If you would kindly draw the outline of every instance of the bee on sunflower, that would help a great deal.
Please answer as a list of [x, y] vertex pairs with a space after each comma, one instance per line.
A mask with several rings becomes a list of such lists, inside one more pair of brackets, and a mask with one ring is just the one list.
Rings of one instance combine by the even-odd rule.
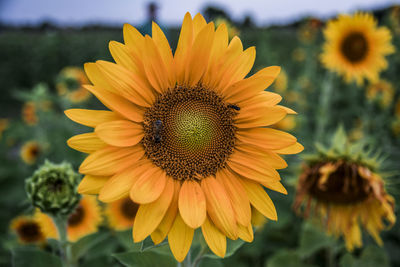
[[394, 198], [388, 194], [385, 188], [385, 181], [379, 173], [380, 160], [374, 155], [365, 151], [363, 143], [358, 142], [351, 144], [348, 140], [343, 128], [339, 128], [335, 134], [330, 148], [325, 148], [322, 144], [317, 145], [318, 154], [306, 156], [306, 161], [299, 179], [294, 205], [294, 210], [306, 217], [311, 216], [319, 222], [328, 234], [344, 238], [346, 247], [350, 251], [357, 247], [362, 247], [362, 240], [361, 227], [365, 229], [375, 240], [381, 246], [382, 242], [379, 233], [395, 223], [394, 204]]
[[213, 22], [207, 23], [199, 13], [193, 19], [188, 12], [184, 18], [176, 51], [174, 55], [164, 34], [156, 23], [152, 23], [152, 36], [142, 36], [132, 25], [124, 25], [124, 44], [112, 41], [110, 45], [110, 51], [116, 63], [101, 61], [85, 64], [85, 70], [92, 84], [85, 87], [97, 97], [110, 111], [72, 109], [65, 112], [70, 119], [81, 124], [94, 128], [93, 132], [77, 135], [68, 140], [70, 147], [90, 154], [81, 164], [79, 171], [85, 175], [78, 188], [81, 194], [98, 194], [101, 201], [109, 203], [129, 196], [139, 206], [133, 224], [133, 242], [139, 242], [150, 236], [156, 245], [167, 237], [171, 251], [178, 261], [183, 261], [190, 249], [195, 229], [200, 228], [209, 247], [217, 256], [224, 257], [226, 250], [226, 237], [235, 240], [239, 238], [249, 242], [254, 238], [251, 220], [253, 207], [269, 219], [277, 220], [277, 214], [272, 201], [263, 187], [286, 194], [277, 170], [288, 166], [280, 155], [298, 153], [304, 149], [294, 136], [281, 131], [265, 127], [276, 123], [294, 110], [278, 105], [282, 96], [265, 90], [278, 76], [280, 68], [276, 66], [268, 67], [247, 78], [255, 59], [255, 47], [244, 49], [239, 38], [234, 36], [229, 43], [227, 27], [222, 23], [216, 30]]
[[[68, 217], [67, 222], [67, 238], [69, 242], [74, 242], [87, 235], [97, 232], [98, 228], [102, 221], [102, 215], [100, 207], [97, 202], [96, 198], [92, 196], [83, 196], [78, 205]], [[41, 230], [44, 234], [46, 238], [59, 239], [59, 236], [56, 225], [50, 216], [44, 213], [37, 209], [34, 216], [40, 226]]]
[[17, 236], [19, 242], [23, 244], [42, 244], [45, 242], [46, 238], [42, 230], [38, 221], [34, 218], [30, 216], [18, 216], [12, 220], [10, 224], [10, 228]]
[[378, 81], [380, 72], [387, 68], [387, 62], [385, 56], [394, 53], [395, 49], [391, 42], [392, 37], [390, 31], [385, 27], [378, 27], [376, 19], [371, 14], [359, 12], [352, 15], [341, 15], [336, 19], [329, 21], [324, 31], [325, 42], [321, 56], [321, 60], [325, 67], [342, 75], [347, 82], [355, 81], [360, 85], [365, 78], [372, 82]]

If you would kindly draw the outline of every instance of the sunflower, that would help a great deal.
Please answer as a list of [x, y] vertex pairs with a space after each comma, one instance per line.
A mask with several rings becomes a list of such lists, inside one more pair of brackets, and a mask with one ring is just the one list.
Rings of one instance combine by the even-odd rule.
[[137, 212], [139, 207], [139, 205], [131, 200], [129, 196], [118, 200], [107, 204], [105, 211], [105, 215], [107, 216], [110, 226], [117, 231], [126, 230], [132, 227]]
[[275, 90], [276, 91], [280, 93], [284, 93], [287, 89], [287, 81], [288, 79], [286, 71], [282, 70], [281, 71], [277, 77], [275, 81], [273, 86]]
[[34, 164], [39, 156], [40, 156], [42, 149], [38, 142], [34, 141], [28, 141], [30, 142], [26, 142], [22, 147], [20, 151], [20, 155], [22, 159], [25, 163], [30, 165]]
[[10, 225], [10, 229], [17, 235], [19, 241], [23, 244], [38, 244], [43, 243], [46, 239], [44, 233], [43, 233], [37, 220], [29, 216], [19, 216], [11, 221]]
[[343, 142], [347, 137], [336, 138], [342, 134], [338, 132], [331, 148], [327, 149], [319, 145], [319, 154], [310, 157], [304, 167], [298, 183], [294, 207], [297, 212], [307, 217], [311, 215], [319, 221], [328, 233], [337, 237], [343, 236], [346, 246], [349, 251], [362, 246], [361, 227], [365, 228], [378, 244], [382, 246], [382, 241], [379, 235], [381, 231], [395, 223], [394, 206], [394, 198], [386, 192], [384, 181], [376, 170], [380, 164], [361, 149], [360, 143], [350, 144], [347, 140]]
[[3, 119], [0, 119], [0, 140], [1, 140], [3, 133], [9, 126], [9, 120], [5, 118], [1, 118]]
[[[72, 214], [69, 215], [67, 223], [67, 237], [69, 241], [74, 242], [87, 235], [97, 232], [98, 228], [102, 221], [102, 216], [100, 208], [95, 197], [91, 196], [84, 196], [81, 200], [79, 204]], [[50, 216], [37, 210], [35, 216], [40, 225], [43, 232], [47, 238], [58, 239], [58, 234], [56, 226]]]
[[284, 119], [273, 125], [273, 127], [281, 130], [288, 131], [295, 129], [297, 124], [296, 119], [293, 115], [291, 115], [284, 118]]
[[324, 31], [324, 35], [326, 40], [321, 57], [322, 63], [329, 69], [343, 75], [347, 82], [354, 80], [360, 85], [365, 78], [375, 83], [378, 80], [380, 72], [387, 68], [387, 62], [385, 56], [394, 52], [395, 48], [391, 43], [391, 32], [385, 27], [378, 27], [376, 21], [372, 15], [365, 13], [357, 13], [352, 16], [346, 15], [340, 15], [338, 19], [329, 21]]
[[81, 68], [75, 67], [65, 67], [60, 73], [57, 78], [57, 82], [56, 87], [59, 94], [66, 97], [71, 103], [80, 103], [85, 101], [89, 99], [91, 95], [89, 91], [81, 86], [89, 82], [84, 72]]
[[22, 110], [22, 117], [24, 121], [27, 125], [34, 125], [38, 122], [38, 118], [36, 112], [36, 107], [34, 102], [26, 102], [23, 107]]
[[376, 101], [383, 107], [388, 107], [392, 102], [394, 95], [394, 89], [391, 83], [385, 80], [381, 80], [377, 82], [372, 84], [367, 88], [366, 95], [367, 99], [371, 101]]
[[226, 250], [226, 238], [252, 241], [251, 205], [269, 219], [276, 220], [277, 216], [274, 205], [262, 186], [286, 194], [276, 170], [288, 166], [278, 154], [292, 154], [300, 152], [303, 148], [292, 135], [278, 130], [263, 127], [277, 122], [294, 111], [276, 104], [282, 99], [278, 94], [264, 91], [279, 74], [280, 68], [275, 66], [262, 69], [251, 77], [245, 78], [251, 69], [255, 59], [255, 47], [244, 50], [240, 38], [234, 37], [229, 43], [226, 25], [222, 24], [215, 30], [213, 22], [207, 23], [199, 13], [193, 19], [188, 12], [184, 19], [176, 51], [174, 56], [167, 40], [158, 25], [153, 23], [152, 36], [143, 36], [129, 24], [124, 26], [125, 44], [110, 42], [111, 53], [117, 64], [103, 61], [85, 64], [85, 70], [94, 86], [85, 86], [112, 111], [101, 111], [77, 109], [67, 110], [66, 115], [72, 120], [84, 125], [95, 128], [93, 132], [77, 135], [67, 141], [71, 148], [90, 154], [80, 166], [80, 172], [85, 175], [78, 189], [81, 194], [99, 194], [99, 199], [104, 202], [112, 202], [128, 196], [139, 206], [133, 225], [133, 242], [140, 242], [150, 235], [156, 245], [167, 237], [172, 252], [178, 261], [182, 261], [189, 251], [195, 229], [201, 228], [206, 241], [212, 251], [223, 258]]

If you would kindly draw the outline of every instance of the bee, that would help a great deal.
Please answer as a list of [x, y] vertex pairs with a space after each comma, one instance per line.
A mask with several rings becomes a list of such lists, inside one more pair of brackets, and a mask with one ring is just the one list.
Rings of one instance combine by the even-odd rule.
[[163, 124], [161, 120], [156, 120], [153, 125], [153, 134], [154, 142], [156, 143], [160, 143], [162, 139], [161, 134], [161, 133], [163, 129]]
[[231, 108], [237, 111], [241, 110], [239, 109], [241, 108], [233, 104], [228, 104], [228, 108]]

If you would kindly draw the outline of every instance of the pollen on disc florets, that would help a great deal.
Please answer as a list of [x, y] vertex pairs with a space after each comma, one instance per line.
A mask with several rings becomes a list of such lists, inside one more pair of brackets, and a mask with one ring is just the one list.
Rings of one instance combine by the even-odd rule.
[[144, 130], [145, 134], [142, 143], [145, 149], [146, 155], [155, 165], [163, 169], [169, 175], [176, 179], [200, 179], [215, 174], [217, 170], [225, 166], [225, 161], [233, 151], [235, 140], [234, 116], [238, 113], [235, 109], [230, 108], [228, 104], [219, 96], [215, 92], [200, 85], [192, 87], [177, 86], [158, 96], [153, 106], [147, 109], [144, 116]]

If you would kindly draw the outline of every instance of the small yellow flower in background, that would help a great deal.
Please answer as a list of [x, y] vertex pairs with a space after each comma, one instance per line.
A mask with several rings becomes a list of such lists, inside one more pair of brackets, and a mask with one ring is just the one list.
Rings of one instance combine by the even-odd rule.
[[[67, 223], [67, 237], [68, 241], [74, 242], [85, 236], [97, 232], [100, 225], [102, 221], [102, 215], [100, 207], [95, 197], [91, 196], [83, 196], [75, 210], [69, 215]], [[56, 226], [50, 216], [46, 214], [41, 212], [37, 208], [35, 215], [36, 220], [39, 222], [41, 229], [46, 237], [47, 238], [58, 239], [58, 234]]]
[[275, 91], [282, 94], [283, 93], [287, 90], [287, 87], [288, 79], [286, 71], [285, 72], [282, 68], [281, 71], [277, 77], [273, 85], [274, 91]]
[[400, 119], [400, 99], [398, 99], [395, 105], [395, 113], [394, 115], [398, 118]]
[[309, 156], [299, 180], [294, 205], [294, 210], [306, 217], [311, 216], [319, 221], [328, 233], [337, 237], [343, 236], [346, 246], [349, 251], [362, 246], [361, 228], [365, 229], [375, 240], [381, 246], [382, 241], [379, 235], [381, 231], [395, 224], [394, 203], [394, 198], [386, 192], [384, 179], [374, 170], [378, 169], [379, 164], [373, 156], [369, 156], [358, 143], [350, 144], [346, 136], [337, 131], [330, 148], [318, 147], [319, 153]]
[[3, 133], [9, 126], [9, 120], [5, 118], [1, 118], [3, 119], [0, 119], [0, 140], [1, 140]]
[[35, 218], [28, 216], [19, 216], [11, 221], [10, 225], [10, 229], [16, 234], [20, 243], [25, 244], [40, 244], [45, 242], [46, 238], [40, 227], [39, 223], [38, 222]]
[[34, 125], [38, 122], [38, 118], [36, 112], [36, 107], [34, 102], [26, 102], [23, 107], [22, 110], [22, 118], [24, 122], [28, 125]]
[[26, 142], [22, 147], [20, 151], [20, 155], [23, 161], [27, 164], [31, 165], [35, 163], [37, 159], [40, 155], [42, 151], [42, 148], [38, 142], [34, 141], [28, 141], [30, 142]]
[[376, 101], [383, 107], [389, 107], [392, 102], [394, 95], [394, 89], [391, 83], [385, 80], [381, 80], [377, 82], [372, 84], [367, 88], [366, 92], [366, 96], [368, 100], [372, 101]]
[[278, 129], [286, 131], [290, 131], [296, 128], [297, 124], [296, 119], [294, 116], [291, 115], [284, 118], [284, 119], [273, 125], [273, 127], [277, 128]]
[[349, 15], [340, 15], [337, 19], [329, 21], [324, 31], [325, 42], [321, 56], [321, 60], [325, 67], [340, 74], [345, 78], [346, 82], [355, 81], [360, 85], [365, 78], [373, 82], [377, 82], [381, 71], [387, 68], [387, 63], [385, 56], [393, 53], [395, 49], [391, 42], [391, 32], [385, 27], [378, 27], [376, 19], [371, 14], [365, 13], [357, 13], [351, 16]]
[[85, 101], [89, 99], [92, 94], [82, 86], [89, 83], [89, 82], [84, 72], [81, 68], [75, 67], [65, 67], [60, 73], [57, 78], [57, 82], [56, 87], [59, 94], [66, 97], [71, 103], [80, 103]]
[[400, 34], [400, 6], [398, 5], [396, 5], [391, 8], [391, 9], [389, 17], [392, 25], [393, 30], [396, 34]]
[[297, 48], [293, 50], [292, 55], [293, 60], [298, 62], [302, 62], [304, 61], [306, 57], [306, 53], [304, 49], [302, 48]]
[[297, 33], [299, 40], [304, 43], [308, 44], [313, 42], [316, 38], [316, 36], [323, 23], [318, 19], [316, 18], [310, 18], [300, 27]]
[[84, 86], [112, 111], [70, 109], [65, 112], [70, 119], [86, 126], [93, 127], [95, 131], [75, 136], [68, 140], [69, 147], [89, 154], [80, 167], [80, 172], [85, 175], [78, 189], [81, 194], [98, 194], [101, 201], [109, 203], [128, 196], [139, 205], [134, 221], [133, 230], [133, 242], [140, 242], [150, 235], [155, 245], [167, 238], [172, 252], [178, 261], [183, 261], [190, 249], [195, 229], [200, 228], [209, 247], [217, 256], [224, 257], [226, 250], [226, 237], [235, 240], [239, 238], [248, 242], [253, 241], [252, 216], [252, 206], [269, 219], [278, 220], [274, 204], [263, 187], [286, 194], [277, 170], [288, 166], [280, 155], [299, 153], [304, 149], [293, 135], [274, 129], [264, 127], [275, 124], [293, 111], [277, 104], [282, 100], [281, 96], [264, 90], [271, 85], [280, 72], [280, 68], [276, 66], [264, 68], [252, 76], [245, 78], [252, 68], [255, 60], [255, 47], [244, 49], [241, 40], [236, 36], [229, 42], [227, 26], [223, 23], [216, 29], [213, 22], [207, 23], [200, 13], [193, 18], [187, 13], [184, 19], [176, 51], [174, 56], [164, 34], [156, 23], [152, 24], [152, 36], [142, 36], [132, 25], [124, 25], [124, 43], [110, 42], [110, 51], [117, 64], [104, 61], [85, 64], [85, 70], [93, 85]]
[[126, 197], [107, 204], [105, 211], [105, 215], [107, 216], [110, 227], [118, 231], [126, 230], [132, 228], [133, 224], [139, 205], [133, 202], [129, 197]]
[[391, 126], [392, 132], [396, 137], [400, 136], [400, 118], [396, 118], [392, 123]]
[[226, 27], [228, 32], [228, 36], [230, 40], [235, 36], [239, 36], [240, 34], [240, 30], [236, 27], [228, 20], [226, 18], [220, 17], [215, 20], [215, 26], [217, 27], [221, 25], [221, 24], [225, 24]]

